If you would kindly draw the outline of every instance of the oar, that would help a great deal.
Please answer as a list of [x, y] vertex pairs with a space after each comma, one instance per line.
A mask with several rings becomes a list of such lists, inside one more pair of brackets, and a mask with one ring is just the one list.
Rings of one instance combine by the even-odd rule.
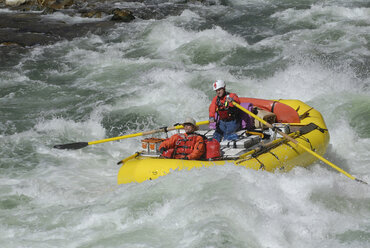
[[[103, 143], [113, 141], [140, 136], [149, 135], [161, 132], [165, 132], [184, 128], [181, 124], [176, 126], [170, 127], [168, 128], [166, 127], [154, 130], [143, 132], [115, 137], [110, 138], [101, 140], [86, 142], [80, 142], [64, 144], [56, 145], [55, 144], [54, 148], [59, 149], [80, 149], [89, 145], [91, 145]], [[209, 124], [209, 121], [202, 121], [195, 124], [199, 126]]]
[[[338, 171], [345, 175], [351, 179], [362, 183], [367, 184], [367, 183], [361, 180], [356, 178], [337, 166], [329, 161], [310, 149], [303, 145], [299, 143], [299, 142], [288, 135], [284, 133], [278, 129], [276, 129], [278, 133], [284, 137], [288, 140], [299, 146], [311, 154], [327, 164]], [[274, 128], [272, 125], [256, 115], [246, 109], [234, 101], [231, 102], [238, 108], [256, 119], [268, 127], [274, 130]]]
[[116, 163], [118, 164], [116, 165], [123, 164], [129, 160], [130, 160], [137, 157], [138, 156], [143, 152], [136, 152], [136, 153]]

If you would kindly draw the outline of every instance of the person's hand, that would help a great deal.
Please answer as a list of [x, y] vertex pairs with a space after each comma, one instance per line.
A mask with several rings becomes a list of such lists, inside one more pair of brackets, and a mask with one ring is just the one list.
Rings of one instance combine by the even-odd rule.
[[226, 100], [230, 103], [234, 101], [233, 98], [228, 95], [226, 98]]

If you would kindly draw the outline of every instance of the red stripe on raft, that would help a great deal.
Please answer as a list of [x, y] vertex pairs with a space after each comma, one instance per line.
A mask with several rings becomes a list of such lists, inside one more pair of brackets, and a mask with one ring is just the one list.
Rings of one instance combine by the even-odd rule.
[[275, 101], [262, 99], [254, 98], [239, 97], [241, 103], [252, 103], [254, 107], [255, 106], [268, 111], [275, 113], [277, 122], [286, 123], [300, 123], [299, 115], [298, 114], [295, 109], [285, 104]]

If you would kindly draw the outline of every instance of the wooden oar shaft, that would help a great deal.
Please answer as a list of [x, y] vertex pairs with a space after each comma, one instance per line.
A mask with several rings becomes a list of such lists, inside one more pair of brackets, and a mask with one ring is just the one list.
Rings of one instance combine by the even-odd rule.
[[[351, 179], [362, 182], [367, 184], [367, 183], [355, 178], [355, 177], [346, 172], [340, 168], [321, 156], [305, 146], [301, 144], [296, 140], [291, 137], [278, 129], [276, 129], [277, 132], [284, 137], [295, 144], [299, 146], [311, 154], [327, 164], [338, 171], [345, 175]], [[243, 107], [234, 101], [233, 100], [233, 104], [238, 108], [256, 119], [268, 127], [274, 129], [274, 128], [271, 124], [254, 114]]]
[[[177, 126], [166, 128], [166, 127], [159, 129], [144, 132], [134, 133], [136, 134], [131, 134], [105, 139], [95, 141], [85, 142], [80, 142], [65, 144], [59, 145], [55, 145], [54, 148], [61, 149], [79, 149], [87, 146], [90, 145], [98, 144], [123, 139], [141, 136], [154, 134], [160, 132], [170, 131], [185, 128], [181, 125], [177, 125]], [[200, 121], [202, 122], [197, 122], [196, 125], [204, 125], [209, 124], [209, 121]]]
[[[134, 133], [136, 134], [131, 134], [115, 137], [110, 138], [101, 140], [94, 141], [88, 142], [88, 145], [98, 144], [107, 142], [119, 140], [123, 139], [136, 137], [141, 136], [149, 135], [161, 132], [164, 132], [164, 129], [156, 129], [158, 130], [153, 130], [144, 132]], [[173, 130], [176, 128], [174, 127], [173, 128], [169, 128], [166, 130]]]
[[91, 145], [103, 143], [107, 142], [114, 141], [122, 139], [135, 137], [144, 135], [144, 133], [142, 132], [138, 133], [132, 134], [120, 136], [106, 139], [94, 141], [88, 142], [88, 145]]

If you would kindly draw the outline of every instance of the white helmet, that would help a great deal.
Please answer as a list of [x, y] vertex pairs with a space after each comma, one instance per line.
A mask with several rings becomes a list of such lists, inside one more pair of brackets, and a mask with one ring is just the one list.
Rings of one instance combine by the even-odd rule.
[[221, 88], [225, 88], [226, 85], [224, 81], [222, 80], [216, 80], [213, 84], [213, 90], [217, 90]]

